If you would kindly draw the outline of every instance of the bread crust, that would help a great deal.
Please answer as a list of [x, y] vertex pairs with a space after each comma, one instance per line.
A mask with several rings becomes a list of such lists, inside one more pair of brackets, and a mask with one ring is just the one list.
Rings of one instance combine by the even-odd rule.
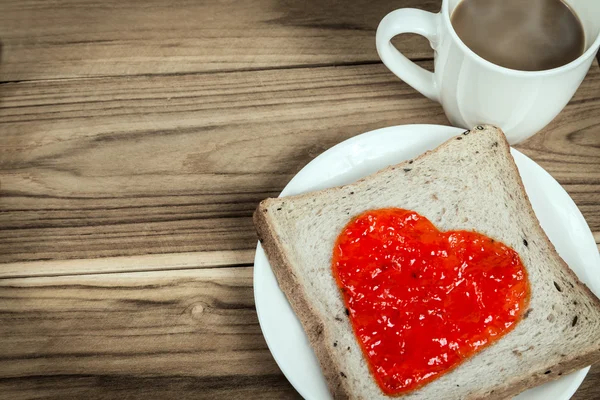
[[351, 395], [340, 373], [334, 357], [327, 345], [328, 341], [325, 323], [321, 319], [319, 313], [314, 310], [293, 271], [285, 252], [280, 251], [281, 247], [275, 230], [266, 215], [268, 211], [269, 198], [261, 202], [253, 215], [254, 222], [260, 242], [268, 258], [273, 271], [280, 287], [285, 294], [293, 309], [301, 323], [320, 364], [322, 372], [325, 376], [330, 391], [335, 399], [349, 399]]
[[[319, 361], [330, 391], [334, 399], [344, 399], [355, 398], [350, 391], [343, 373], [328, 345], [331, 338], [328, 333], [327, 325], [320, 314], [311, 306], [311, 302], [295, 274], [279, 237], [271, 221], [269, 208], [275, 199], [266, 199], [261, 202], [254, 213], [253, 218], [260, 242], [268, 258], [279, 285], [286, 296], [309, 338], [310, 343]], [[529, 374], [510, 381], [490, 393], [482, 389], [481, 393], [472, 394], [466, 400], [502, 399], [511, 398], [527, 389], [561, 377], [563, 375], [594, 363], [600, 359], [600, 348], [592, 347], [581, 356], [570, 356], [553, 366], [561, 373], [546, 373], [546, 371], [533, 371]], [[532, 207], [517, 167], [510, 152], [510, 147], [504, 134], [497, 128], [489, 126], [480, 126], [473, 128], [473, 132], [495, 130], [502, 138], [501, 145], [510, 158], [510, 167], [518, 183], [519, 188], [527, 203], [527, 212], [536, 223], [534, 228], [547, 245], [553, 255], [559, 259], [562, 267], [586, 293], [594, 299], [594, 303], [600, 310], [600, 301], [585, 284], [580, 281], [576, 275], [561, 258], [541, 227]], [[319, 191], [319, 195], [331, 194], [375, 176], [408, 166], [409, 160], [404, 162], [388, 167], [349, 185], [340, 186]], [[410, 162], [418, 160], [432, 153], [442, 150], [461, 135], [448, 140], [434, 150], [425, 152]], [[292, 196], [296, 198], [304, 198], [314, 196], [314, 192]], [[409, 393], [397, 397], [410, 396]], [[472, 132], [466, 131], [463, 135]]]

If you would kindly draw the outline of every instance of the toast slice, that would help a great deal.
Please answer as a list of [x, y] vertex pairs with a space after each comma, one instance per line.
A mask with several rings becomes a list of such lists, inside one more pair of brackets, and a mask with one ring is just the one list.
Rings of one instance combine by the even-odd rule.
[[390, 167], [352, 184], [301, 195], [262, 201], [253, 216], [259, 237], [279, 284], [300, 320], [315, 352], [334, 398], [371, 399], [387, 399], [371, 375], [345, 311], [345, 307], [331, 270], [332, 251], [337, 236], [352, 217], [371, 209], [397, 207], [415, 211], [429, 219], [441, 230], [474, 230], [504, 243], [518, 252], [529, 275], [531, 294], [529, 309], [514, 330], [453, 370], [405, 397], [412, 399], [502, 399], [511, 397], [527, 389], [591, 364], [600, 359], [600, 301], [575, 275], [561, 258], [541, 228], [530, 204], [504, 134], [499, 129], [489, 126], [478, 126], [415, 159]]

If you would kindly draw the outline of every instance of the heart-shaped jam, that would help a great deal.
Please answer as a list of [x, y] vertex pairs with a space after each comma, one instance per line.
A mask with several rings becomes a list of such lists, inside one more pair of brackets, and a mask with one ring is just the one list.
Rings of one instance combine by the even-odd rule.
[[496, 341], [515, 327], [529, 303], [530, 290], [527, 274], [518, 254], [506, 245], [476, 232], [466, 231], [440, 231], [426, 218], [415, 212], [396, 208], [366, 211], [352, 220], [341, 232], [334, 247], [332, 268], [347, 308], [354, 331], [372, 373], [383, 392], [389, 395], [399, 395], [416, 389], [448, 372], [485, 347]]

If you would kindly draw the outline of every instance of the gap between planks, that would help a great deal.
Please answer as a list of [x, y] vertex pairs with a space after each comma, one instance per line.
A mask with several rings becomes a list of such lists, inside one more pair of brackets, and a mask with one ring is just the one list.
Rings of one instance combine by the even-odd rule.
[[[147, 73], [124, 75], [105, 75], [70, 77], [60, 77], [36, 79], [0, 80], [0, 85], [39, 82], [59, 82], [64, 81], [95, 80], [121, 78], [160, 77], [185, 76], [192, 76], [216, 74], [254, 72], [302, 69], [310, 69], [340, 67], [348, 67], [370, 65], [380, 64], [383, 62], [377, 58], [373, 60], [368, 60], [344, 62], [315, 63], [311, 64], [301, 64], [261, 67], [251, 68], [253, 67], [214, 70], [208, 71], [169, 72], [163, 73]], [[421, 62], [432, 61], [434, 57], [415, 57], [410, 59], [412, 62]]]
[[249, 250], [235, 250], [153, 254], [134, 256], [123, 256], [87, 259], [52, 260], [46, 261], [17, 262], [0, 264], [0, 279], [38, 277], [49, 277], [75, 275], [159, 271], [229, 267], [246, 267], [253, 264], [255, 249]]

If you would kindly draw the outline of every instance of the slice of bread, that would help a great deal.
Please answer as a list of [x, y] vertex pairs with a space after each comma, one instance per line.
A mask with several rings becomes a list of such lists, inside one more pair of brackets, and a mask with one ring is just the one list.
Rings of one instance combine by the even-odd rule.
[[259, 237], [279, 284], [300, 320], [314, 349], [334, 398], [387, 399], [371, 375], [353, 331], [331, 269], [333, 245], [338, 235], [351, 218], [367, 210], [391, 207], [413, 210], [429, 219], [441, 230], [474, 230], [504, 243], [518, 252], [528, 272], [531, 288], [530, 307], [514, 330], [452, 371], [406, 396], [411, 399], [505, 399], [530, 388], [591, 364], [600, 359], [600, 302], [562, 260], [541, 228], [530, 204], [504, 135], [499, 129], [489, 126], [478, 126], [415, 159], [388, 168], [352, 184], [297, 196], [263, 200], [253, 216]]

